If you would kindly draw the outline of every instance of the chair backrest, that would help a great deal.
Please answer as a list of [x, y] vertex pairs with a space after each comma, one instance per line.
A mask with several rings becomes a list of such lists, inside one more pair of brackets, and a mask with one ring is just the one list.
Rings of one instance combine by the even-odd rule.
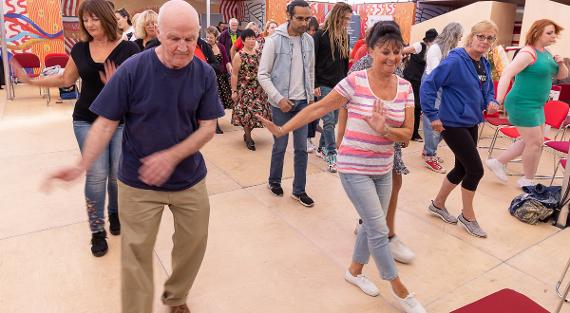
[[561, 89], [562, 88], [560, 93], [559, 100], [563, 100], [566, 101], [570, 100], [570, 84], [560, 84]]
[[46, 55], [44, 62], [46, 67], [50, 67], [53, 66], [58, 65], [64, 69], [68, 61], [69, 57], [67, 54], [53, 53], [51, 54]]
[[40, 60], [38, 56], [32, 53], [14, 53], [13, 57], [22, 67], [27, 69], [30, 68], [40, 68], [41, 66]]
[[568, 114], [569, 109], [570, 109], [568, 104], [564, 102], [560, 101], [556, 101], [552, 100], [547, 102], [544, 109], [545, 115], [545, 123], [550, 126], [554, 128], [559, 129], [566, 118]]

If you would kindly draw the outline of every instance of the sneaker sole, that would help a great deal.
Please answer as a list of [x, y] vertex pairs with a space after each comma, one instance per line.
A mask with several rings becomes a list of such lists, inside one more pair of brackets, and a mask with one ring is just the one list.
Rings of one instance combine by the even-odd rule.
[[108, 251], [108, 248], [107, 250], [94, 252], [92, 250], [92, 255], [96, 257], [101, 257], [105, 255]]
[[474, 233], [462, 222], [458, 220], [459, 224], [471, 235], [478, 238], [485, 238], [488, 236], [482, 236]]
[[291, 198], [297, 201], [301, 204], [306, 207], [312, 207], [314, 206], [314, 202], [313, 204], [306, 204], [301, 201], [300, 198], [293, 195], [291, 195]]
[[445, 222], [449, 224], [455, 225], [459, 222], [458, 221], [454, 221], [456, 222], [446, 220], [442, 215], [436, 212], [435, 212], [428, 208], [428, 211], [433, 215], [440, 218], [441, 219]]
[[380, 292], [374, 293], [375, 294], [368, 293], [361, 288], [356, 284], [352, 282], [345, 277], [345, 281], [352, 285], [356, 287], [360, 290], [365, 294], [372, 297], [376, 297], [380, 295]]
[[283, 194], [279, 194], [281, 195], [275, 193], [271, 190], [271, 186], [269, 185], [267, 185], [267, 186], [271, 193], [272, 194], [277, 197], [283, 197]]
[[485, 165], [488, 170], [502, 183], [504, 184], [508, 183], [508, 177], [502, 178], [498, 175], [496, 173], [487, 163], [486, 161], [485, 164]]

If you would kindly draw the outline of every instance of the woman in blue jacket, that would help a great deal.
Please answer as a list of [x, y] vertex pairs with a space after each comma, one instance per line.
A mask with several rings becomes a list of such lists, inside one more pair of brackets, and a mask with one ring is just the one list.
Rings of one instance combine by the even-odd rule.
[[[494, 99], [494, 93], [490, 65], [485, 56], [496, 39], [497, 27], [492, 21], [482, 21], [472, 27], [471, 32], [467, 35], [465, 47], [452, 50], [444, 61], [427, 76], [421, 87], [421, 102], [422, 110], [429, 120], [433, 129], [439, 132], [454, 154], [455, 158], [455, 166], [447, 175], [435, 199], [430, 203], [428, 210], [446, 222], [452, 224], [461, 223], [470, 234], [479, 237], [487, 237], [486, 233], [479, 225], [476, 219], [473, 207], [473, 200], [477, 186], [484, 173], [482, 162], [477, 149], [478, 124], [483, 121], [482, 111], [487, 110], [491, 113], [495, 112], [498, 106]], [[462, 213], [456, 218], [447, 211], [445, 204], [450, 193], [461, 182], [463, 208]], [[437, 91], [442, 88], [442, 97], [439, 109], [435, 107]]]

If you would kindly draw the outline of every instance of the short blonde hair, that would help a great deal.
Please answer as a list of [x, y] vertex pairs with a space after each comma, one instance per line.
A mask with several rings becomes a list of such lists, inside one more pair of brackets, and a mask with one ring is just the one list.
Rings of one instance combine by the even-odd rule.
[[155, 11], [151, 10], [144, 10], [138, 17], [137, 15], [136, 22], [135, 37], [140, 39], [144, 39], [145, 38], [147, 34], [146, 33], [145, 26], [149, 23], [153, 23], [157, 24], [158, 19], [158, 15]]
[[467, 47], [471, 46], [473, 39], [477, 34], [488, 31], [494, 31], [496, 35], [498, 33], [498, 29], [497, 25], [493, 22], [488, 20], [484, 20], [484, 21], [479, 22], [472, 27], [470, 32], [466, 37], [465, 43], [465, 47]]

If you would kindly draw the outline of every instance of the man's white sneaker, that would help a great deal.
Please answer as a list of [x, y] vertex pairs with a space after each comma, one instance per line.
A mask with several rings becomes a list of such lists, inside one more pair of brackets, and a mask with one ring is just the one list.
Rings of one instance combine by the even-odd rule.
[[395, 236], [390, 239], [389, 244], [390, 249], [393, 256], [395, 260], [401, 263], [407, 264], [412, 262], [415, 258], [415, 254], [402, 242], [398, 236]]
[[307, 153], [313, 153], [316, 149], [317, 148], [313, 143], [310, 138], [307, 138]]
[[370, 296], [375, 297], [379, 295], [379, 290], [376, 285], [369, 280], [364, 274], [360, 274], [356, 276], [356, 277], [351, 274], [349, 270], [347, 270], [345, 274], [345, 280], [350, 283], [358, 287], [366, 294]]
[[521, 188], [528, 186], [532, 186], [536, 185], [536, 183], [529, 179], [523, 176], [517, 182], [518, 186]]
[[508, 177], [505, 171], [504, 166], [502, 163], [495, 159], [489, 159], [485, 161], [486, 166], [488, 167], [502, 183], [506, 183], [508, 181]]
[[397, 300], [402, 309], [407, 313], [427, 313], [427, 312], [424, 308], [419, 302], [415, 296], [414, 293], [410, 293], [407, 297], [402, 299], [395, 294], [393, 293], [394, 296]]

